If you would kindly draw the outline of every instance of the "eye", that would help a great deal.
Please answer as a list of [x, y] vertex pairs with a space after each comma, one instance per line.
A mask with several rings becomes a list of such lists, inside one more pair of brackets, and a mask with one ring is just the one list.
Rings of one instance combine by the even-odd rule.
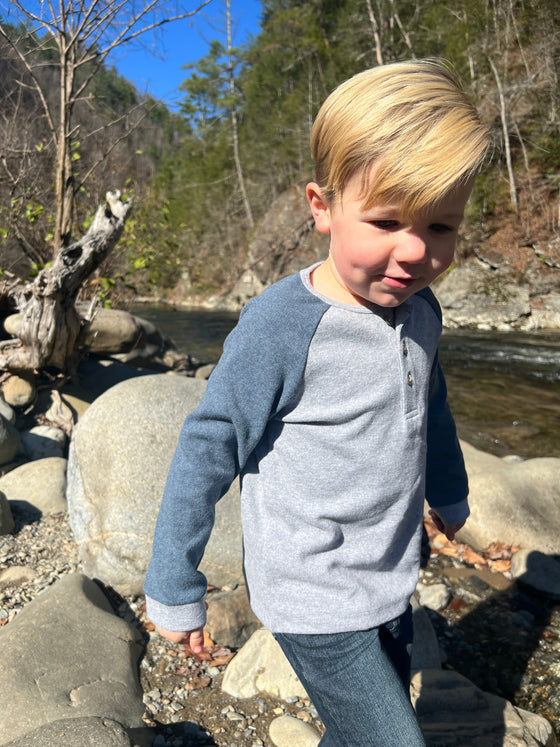
[[439, 223], [434, 223], [429, 226], [430, 230], [439, 233], [445, 233], [454, 231], [455, 229], [451, 226]]
[[370, 222], [379, 229], [386, 230], [390, 230], [394, 229], [398, 227], [398, 221], [394, 220], [374, 220]]

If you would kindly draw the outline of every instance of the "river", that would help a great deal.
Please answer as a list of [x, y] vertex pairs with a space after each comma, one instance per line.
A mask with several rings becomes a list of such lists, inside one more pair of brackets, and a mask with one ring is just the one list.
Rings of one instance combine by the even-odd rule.
[[[440, 356], [447, 380], [450, 404], [456, 420], [460, 437], [482, 450], [501, 456], [513, 453], [526, 458], [542, 456], [560, 457], [560, 332], [518, 333], [479, 332], [472, 330], [445, 330], [441, 341]], [[162, 332], [173, 339], [179, 350], [206, 362], [216, 361], [221, 353], [223, 341], [238, 319], [237, 313], [207, 311], [196, 309], [175, 309], [165, 305], [143, 304], [134, 307], [133, 312], [155, 323]]]

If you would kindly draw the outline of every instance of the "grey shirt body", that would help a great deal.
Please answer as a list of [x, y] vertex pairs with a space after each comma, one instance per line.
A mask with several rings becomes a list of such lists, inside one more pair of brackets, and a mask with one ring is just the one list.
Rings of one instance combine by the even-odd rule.
[[214, 506], [238, 472], [241, 476], [244, 565], [251, 604], [257, 616], [271, 631], [293, 633], [330, 633], [374, 627], [404, 612], [418, 579], [423, 504], [425, 496], [447, 523], [462, 521], [468, 514], [466, 475], [436, 354], [441, 328], [433, 296], [426, 290], [394, 309], [347, 305], [330, 301], [311, 288], [310, 268], [277, 284], [249, 304], [229, 339], [199, 408], [186, 421], [170, 472], [154, 539], [154, 554], [147, 577], [148, 614], [155, 623], [172, 630], [191, 630], [204, 622], [203, 603], [205, 580], [196, 570], [212, 525]]

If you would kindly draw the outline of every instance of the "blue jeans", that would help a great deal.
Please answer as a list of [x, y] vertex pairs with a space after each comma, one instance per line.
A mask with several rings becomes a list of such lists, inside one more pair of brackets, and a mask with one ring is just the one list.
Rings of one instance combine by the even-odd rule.
[[273, 634], [305, 688], [326, 728], [319, 747], [425, 747], [425, 742], [410, 701], [410, 655], [412, 640], [412, 612], [410, 608], [401, 617], [370, 630], [331, 634]]

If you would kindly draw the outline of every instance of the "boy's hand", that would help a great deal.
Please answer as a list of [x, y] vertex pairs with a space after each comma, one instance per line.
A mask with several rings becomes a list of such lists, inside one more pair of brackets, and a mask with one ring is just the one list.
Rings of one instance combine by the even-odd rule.
[[444, 533], [448, 540], [453, 541], [457, 532], [466, 524], [466, 520], [456, 524], [449, 525], [445, 525], [442, 520], [434, 510], [430, 510], [429, 514], [433, 521], [436, 527], [440, 532]]
[[196, 629], [192, 631], [169, 631], [156, 625], [155, 628], [159, 635], [173, 642], [188, 647], [196, 658], [200, 659], [211, 658], [204, 650], [204, 636], [202, 627]]

